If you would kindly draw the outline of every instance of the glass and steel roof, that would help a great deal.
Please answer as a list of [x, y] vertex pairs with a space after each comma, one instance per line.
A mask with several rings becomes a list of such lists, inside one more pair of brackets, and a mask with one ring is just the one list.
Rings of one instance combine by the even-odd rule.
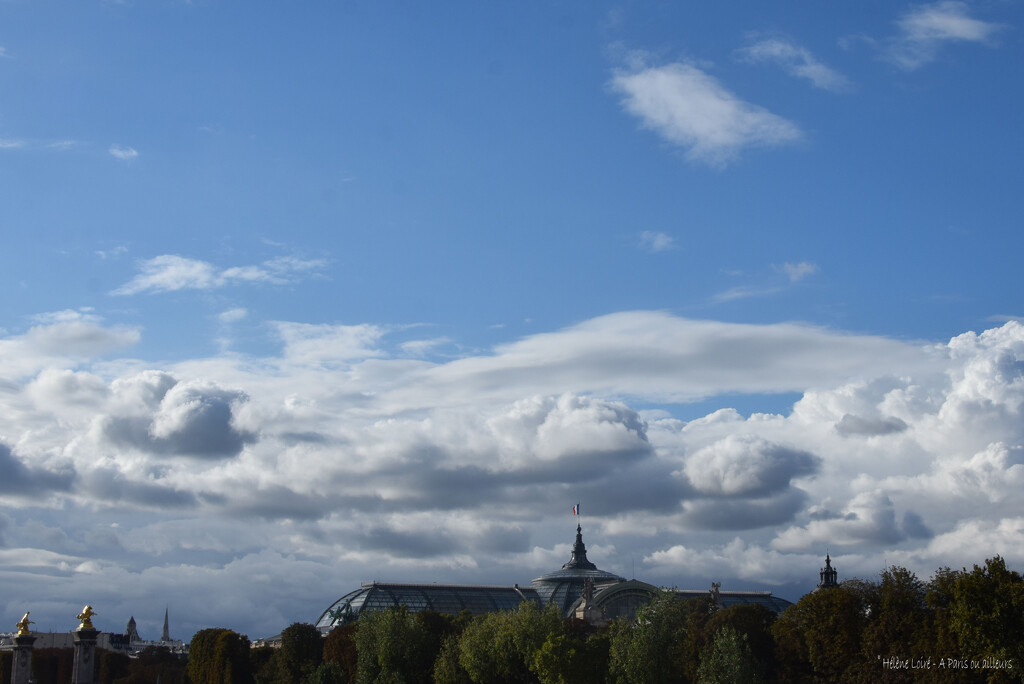
[[372, 582], [362, 584], [360, 588], [340, 598], [325, 611], [316, 622], [317, 628], [328, 629], [354, 621], [364, 612], [384, 610], [391, 607], [407, 606], [413, 612], [428, 610], [449, 614], [457, 614], [464, 610], [476, 615], [497, 611], [512, 610], [525, 600], [540, 602], [540, 597], [534, 589], [513, 586], [412, 584]]
[[[633, 612], [635, 603], [646, 595], [654, 596], [654, 586], [625, 579], [612, 573], [601, 570], [587, 558], [579, 524], [570, 560], [559, 569], [534, 579], [531, 587], [472, 585], [412, 584], [374, 582], [362, 584], [360, 588], [341, 597], [319, 616], [316, 624], [323, 632], [357, 620], [361, 614], [405, 605], [412, 611], [430, 610], [447, 614], [458, 614], [465, 609], [475, 616], [495, 611], [513, 610], [525, 601], [534, 601], [542, 606], [555, 605], [564, 616], [570, 616], [583, 593], [586, 584], [589, 579], [597, 592], [597, 604], [608, 603], [614, 595], [630, 591], [636, 594], [628, 602], [625, 594], [617, 598]], [[792, 603], [767, 592], [719, 591], [715, 586], [713, 594], [719, 606], [723, 608], [738, 604], [761, 604], [779, 614]], [[687, 591], [673, 590], [679, 598], [708, 597], [709, 591]]]

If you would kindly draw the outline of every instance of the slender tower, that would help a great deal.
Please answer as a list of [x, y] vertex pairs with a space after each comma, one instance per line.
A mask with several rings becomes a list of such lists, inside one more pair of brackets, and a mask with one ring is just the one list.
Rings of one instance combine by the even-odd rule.
[[161, 642], [167, 642], [171, 641], [169, 633], [169, 627], [168, 610], [165, 606], [165, 614], [161, 636]]
[[825, 567], [819, 572], [820, 581], [816, 589], [825, 589], [839, 586], [837, 579], [837, 572], [831, 565], [831, 560], [829, 555], [827, 552]]

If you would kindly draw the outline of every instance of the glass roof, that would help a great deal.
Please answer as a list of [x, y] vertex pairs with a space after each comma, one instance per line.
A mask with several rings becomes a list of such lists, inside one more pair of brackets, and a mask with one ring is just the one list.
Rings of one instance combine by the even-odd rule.
[[355, 621], [362, 612], [384, 610], [391, 607], [407, 606], [411, 611], [432, 610], [442, 613], [457, 614], [465, 609], [474, 615], [503, 610], [512, 610], [525, 600], [541, 602], [538, 592], [532, 588], [520, 588], [513, 586], [450, 585], [382, 583], [365, 583], [357, 590], [343, 596], [322, 613], [316, 624], [321, 630]]

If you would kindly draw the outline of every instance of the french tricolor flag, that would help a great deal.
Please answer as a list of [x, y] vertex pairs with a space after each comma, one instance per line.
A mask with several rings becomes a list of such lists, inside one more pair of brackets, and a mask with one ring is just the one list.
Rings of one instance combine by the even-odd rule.
[[573, 505], [572, 512], [574, 516], [578, 516], [579, 514], [579, 504]]

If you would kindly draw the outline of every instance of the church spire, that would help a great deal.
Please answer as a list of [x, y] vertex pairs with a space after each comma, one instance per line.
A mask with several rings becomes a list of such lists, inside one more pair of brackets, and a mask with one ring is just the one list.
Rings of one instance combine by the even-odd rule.
[[165, 615], [164, 619], [162, 632], [161, 637], [161, 642], [167, 642], [171, 641], [169, 634], [169, 619], [168, 610], [165, 606]]
[[575, 569], [583, 569], [596, 570], [597, 566], [588, 560], [586, 554], [586, 548], [582, 538], [581, 526], [578, 523], [577, 530], [576, 539], [572, 549], [571, 560], [562, 566], [562, 570]]
[[820, 581], [817, 588], [820, 589], [831, 588], [839, 586], [837, 579], [837, 572], [831, 565], [831, 560], [829, 555], [827, 552], [825, 567], [819, 571]]

